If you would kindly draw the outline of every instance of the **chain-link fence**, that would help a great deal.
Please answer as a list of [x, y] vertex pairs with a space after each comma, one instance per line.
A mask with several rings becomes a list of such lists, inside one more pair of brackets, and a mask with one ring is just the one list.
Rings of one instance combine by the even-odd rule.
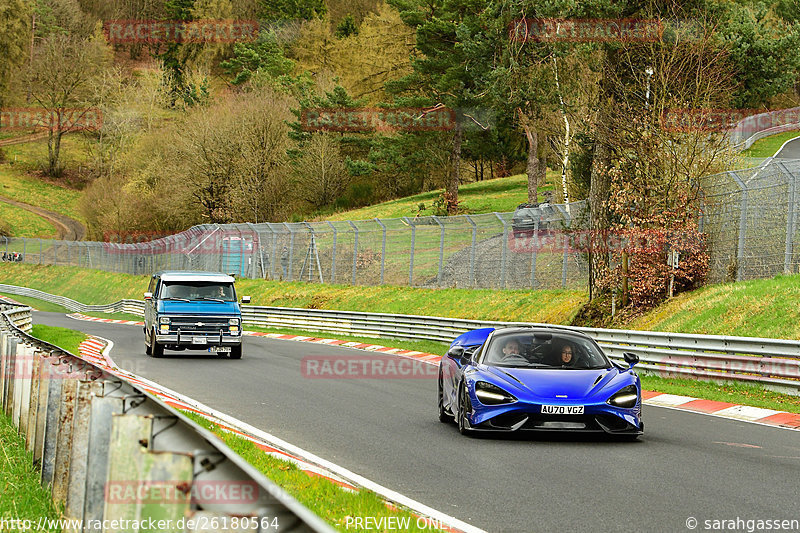
[[[116, 240], [124, 242], [78, 242], [38, 239], [0, 238], [0, 254], [3, 260], [38, 264], [69, 265], [135, 274], [148, 274], [162, 269], [219, 271], [236, 274], [241, 277], [361, 285], [407, 285], [416, 287], [582, 289], [588, 284], [587, 257], [568, 244], [544, 243], [544, 237], [563, 230], [578, 231], [586, 227], [587, 211], [585, 201], [568, 205], [556, 205], [540, 212], [537, 220], [512, 220], [513, 213], [322, 222], [200, 225], [178, 234], [131, 243], [121, 234]], [[800, 271], [800, 252], [797, 217], [800, 210], [800, 160], [786, 161], [774, 160], [760, 167], [708, 176], [703, 181], [702, 213], [699, 220], [700, 230], [708, 236], [711, 282], [769, 277]], [[141, 235], [131, 234], [135, 240], [143, 240]]]
[[[221, 271], [244, 277], [327, 283], [370, 285], [386, 284], [424, 287], [529, 288], [585, 288], [588, 277], [587, 264], [582, 255], [567, 249], [530, 245], [529, 236], [545, 230], [554, 231], [578, 227], [585, 211], [585, 201], [555, 206], [541, 213], [529, 231], [515, 231], [511, 213], [365, 220], [360, 221], [205, 225], [196, 226], [179, 234], [128, 244], [124, 235], [116, 235], [118, 242], [77, 242], [13, 238], [0, 240], [4, 260], [38, 264], [69, 265], [135, 274], [148, 274], [161, 269]], [[131, 238], [140, 241], [142, 234], [131, 234]]]
[[771, 277], [781, 273], [794, 273], [800, 270], [800, 248], [798, 244], [798, 232], [797, 215], [800, 208], [800, 160], [780, 160], [776, 159], [760, 167], [718, 174], [704, 178], [703, 214], [700, 221], [700, 228], [708, 237], [711, 260], [710, 281], [739, 280]]

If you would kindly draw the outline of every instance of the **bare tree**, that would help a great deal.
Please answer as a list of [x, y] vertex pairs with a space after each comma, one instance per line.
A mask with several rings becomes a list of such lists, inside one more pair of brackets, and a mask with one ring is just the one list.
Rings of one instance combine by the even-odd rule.
[[96, 94], [94, 83], [105, 69], [109, 59], [108, 50], [101, 39], [84, 39], [68, 35], [54, 34], [43, 40], [35, 50], [33, 59], [28, 74], [28, 82], [32, 99], [43, 109], [48, 124], [43, 125], [48, 129], [48, 175], [55, 176], [61, 172], [60, 160], [61, 137], [70, 132], [96, 126], [100, 119], [90, 107], [96, 103]]
[[316, 208], [322, 207], [330, 204], [343, 193], [350, 180], [349, 174], [342, 159], [337, 143], [324, 133], [314, 134], [305, 147], [302, 155], [296, 163], [295, 167], [294, 178], [298, 193], [301, 199]]

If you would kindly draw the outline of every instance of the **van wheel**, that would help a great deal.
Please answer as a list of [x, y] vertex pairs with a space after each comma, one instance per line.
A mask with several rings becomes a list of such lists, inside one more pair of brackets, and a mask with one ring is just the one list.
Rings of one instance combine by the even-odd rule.
[[153, 331], [150, 338], [150, 345], [151, 351], [150, 355], [155, 358], [164, 357], [164, 346], [157, 343], [155, 336], [155, 332]]
[[237, 345], [239, 346], [233, 346], [231, 347], [231, 351], [229, 357], [231, 359], [241, 359], [242, 355], [242, 345]]

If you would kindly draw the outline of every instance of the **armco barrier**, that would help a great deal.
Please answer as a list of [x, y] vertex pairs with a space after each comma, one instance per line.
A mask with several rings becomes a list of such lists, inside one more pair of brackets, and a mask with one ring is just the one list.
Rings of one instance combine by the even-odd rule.
[[[800, 394], [800, 341], [776, 339], [577, 327], [570, 327], [594, 338], [612, 358], [621, 359], [624, 352], [635, 352], [642, 360], [638, 368], [655, 374], [729, 381], [754, 382], [794, 394]], [[244, 305], [243, 310], [243, 323], [265, 327], [288, 327], [320, 332], [410, 340], [429, 340], [448, 343], [465, 331], [483, 327], [528, 326], [537, 324], [514, 322], [497, 322], [413, 315], [404, 315], [331, 310], [252, 306]], [[64, 306], [77, 311], [102, 311], [109, 309], [124, 308], [134, 314], [143, 315], [143, 301], [125, 300], [104, 306], [89, 306], [70, 300]], [[26, 288], [0, 284], [0, 292], [31, 296], [58, 303], [69, 299]]]
[[83, 532], [139, 530], [134, 524], [155, 520], [148, 530], [175, 531], [305, 531], [330, 532], [334, 530], [232, 451], [220, 439], [137, 386], [63, 350], [32, 337], [19, 328], [30, 326], [30, 309], [0, 305], [0, 404], [24, 437], [27, 449], [41, 470], [43, 484], [51, 488], [54, 500], [64, 506], [64, 518], [81, 521]]

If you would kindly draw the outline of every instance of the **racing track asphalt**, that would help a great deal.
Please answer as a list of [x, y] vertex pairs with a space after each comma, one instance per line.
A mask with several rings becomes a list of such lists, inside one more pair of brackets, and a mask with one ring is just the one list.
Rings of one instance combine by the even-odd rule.
[[169, 352], [166, 359], [153, 359], [144, 354], [141, 327], [76, 321], [61, 314], [34, 312], [34, 323], [65, 327], [111, 339], [115, 344], [111, 355], [117, 365], [213, 407], [434, 508], [491, 532], [636, 531], [687, 531], [686, 518], [706, 519], [800, 519], [797, 496], [800, 473], [800, 436], [799, 432], [645, 405], [646, 433], [639, 443], [615, 442], [602, 438], [539, 435], [533, 438], [467, 438], [459, 435], [455, 426], [438, 423], [436, 415], [436, 379], [304, 379], [299, 361], [307, 355], [364, 356], [365, 351], [247, 336], [242, 360], [229, 360], [197, 352]]
[[782, 148], [775, 156], [775, 158], [782, 159], [800, 159], [800, 137], [791, 141], [786, 144]]

